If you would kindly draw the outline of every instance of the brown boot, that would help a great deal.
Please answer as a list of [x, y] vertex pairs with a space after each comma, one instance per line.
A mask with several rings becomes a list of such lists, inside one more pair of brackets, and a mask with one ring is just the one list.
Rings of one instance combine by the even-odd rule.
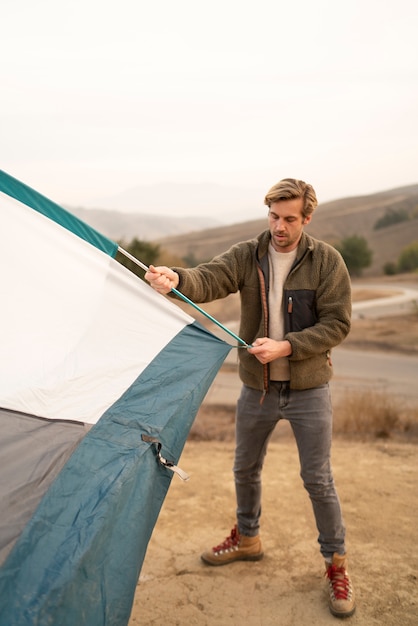
[[263, 554], [261, 542], [259, 536], [252, 537], [240, 535], [236, 524], [231, 532], [230, 536], [225, 539], [221, 544], [203, 553], [200, 557], [204, 563], [214, 566], [223, 565], [236, 561], [257, 561], [263, 559]]
[[353, 615], [355, 611], [355, 600], [354, 591], [347, 570], [347, 555], [340, 555], [336, 553], [333, 556], [332, 563], [325, 562], [326, 570], [325, 574], [328, 578], [329, 598], [329, 605], [331, 613], [335, 616], [344, 618]]

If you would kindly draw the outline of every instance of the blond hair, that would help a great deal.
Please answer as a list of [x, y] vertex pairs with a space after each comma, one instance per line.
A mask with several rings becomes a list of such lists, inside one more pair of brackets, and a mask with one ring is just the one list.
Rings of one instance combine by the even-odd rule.
[[291, 178], [285, 178], [274, 185], [267, 193], [264, 200], [264, 204], [270, 208], [272, 203], [291, 199], [302, 198], [304, 201], [302, 212], [303, 217], [307, 217], [313, 213], [318, 204], [316, 194], [312, 186], [304, 182], [304, 181]]

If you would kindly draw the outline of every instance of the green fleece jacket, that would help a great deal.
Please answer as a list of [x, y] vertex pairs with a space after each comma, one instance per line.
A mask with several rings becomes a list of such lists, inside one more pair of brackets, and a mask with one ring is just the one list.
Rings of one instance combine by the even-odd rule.
[[[351, 284], [346, 266], [339, 252], [331, 246], [310, 236], [303, 232], [298, 248], [297, 257], [285, 281], [283, 299], [285, 326], [285, 337], [292, 345], [292, 353], [289, 357], [290, 371], [290, 388], [295, 389], [308, 389], [327, 383], [332, 375], [331, 349], [341, 343], [350, 330], [351, 310]], [[178, 290], [197, 303], [209, 302], [240, 291], [241, 311], [239, 336], [250, 345], [259, 337], [268, 336], [268, 317], [276, 312], [269, 311], [268, 302], [269, 276], [268, 247], [270, 240], [270, 231], [265, 231], [254, 239], [236, 244], [227, 251], [208, 262], [189, 269], [173, 268], [180, 276]], [[253, 388], [268, 391], [269, 377], [269, 367], [262, 364], [243, 348], [239, 353], [239, 374], [243, 383]]]

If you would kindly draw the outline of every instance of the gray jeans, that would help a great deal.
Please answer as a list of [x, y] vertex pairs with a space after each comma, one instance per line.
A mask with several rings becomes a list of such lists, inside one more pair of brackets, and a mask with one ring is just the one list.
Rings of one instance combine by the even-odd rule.
[[258, 535], [261, 510], [261, 474], [269, 440], [276, 425], [280, 419], [287, 419], [291, 426], [297, 445], [301, 470], [300, 474], [305, 488], [309, 493], [319, 534], [318, 539], [322, 555], [329, 559], [335, 552], [345, 554], [345, 529], [340, 505], [333, 478], [330, 459], [332, 432], [332, 410], [329, 386], [325, 385], [310, 390], [290, 390], [287, 382], [271, 382], [269, 392], [260, 405], [261, 392], [244, 385], [237, 404], [236, 425], [236, 445], [234, 473], [237, 502], [237, 521], [239, 530], [243, 535], [252, 536]]

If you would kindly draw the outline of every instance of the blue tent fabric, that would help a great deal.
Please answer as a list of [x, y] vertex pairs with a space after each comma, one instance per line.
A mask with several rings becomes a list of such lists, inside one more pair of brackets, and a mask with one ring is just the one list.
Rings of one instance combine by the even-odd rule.
[[141, 434], [151, 435], [161, 442], [164, 457], [177, 463], [200, 403], [230, 347], [222, 341], [216, 339], [199, 325], [192, 324], [186, 327], [85, 436], [47, 493], [0, 571], [0, 624], [4, 626], [89, 625], [122, 625], [128, 622], [136, 585], [151, 534], [173, 476], [172, 472], [157, 462], [155, 446], [142, 440]]

